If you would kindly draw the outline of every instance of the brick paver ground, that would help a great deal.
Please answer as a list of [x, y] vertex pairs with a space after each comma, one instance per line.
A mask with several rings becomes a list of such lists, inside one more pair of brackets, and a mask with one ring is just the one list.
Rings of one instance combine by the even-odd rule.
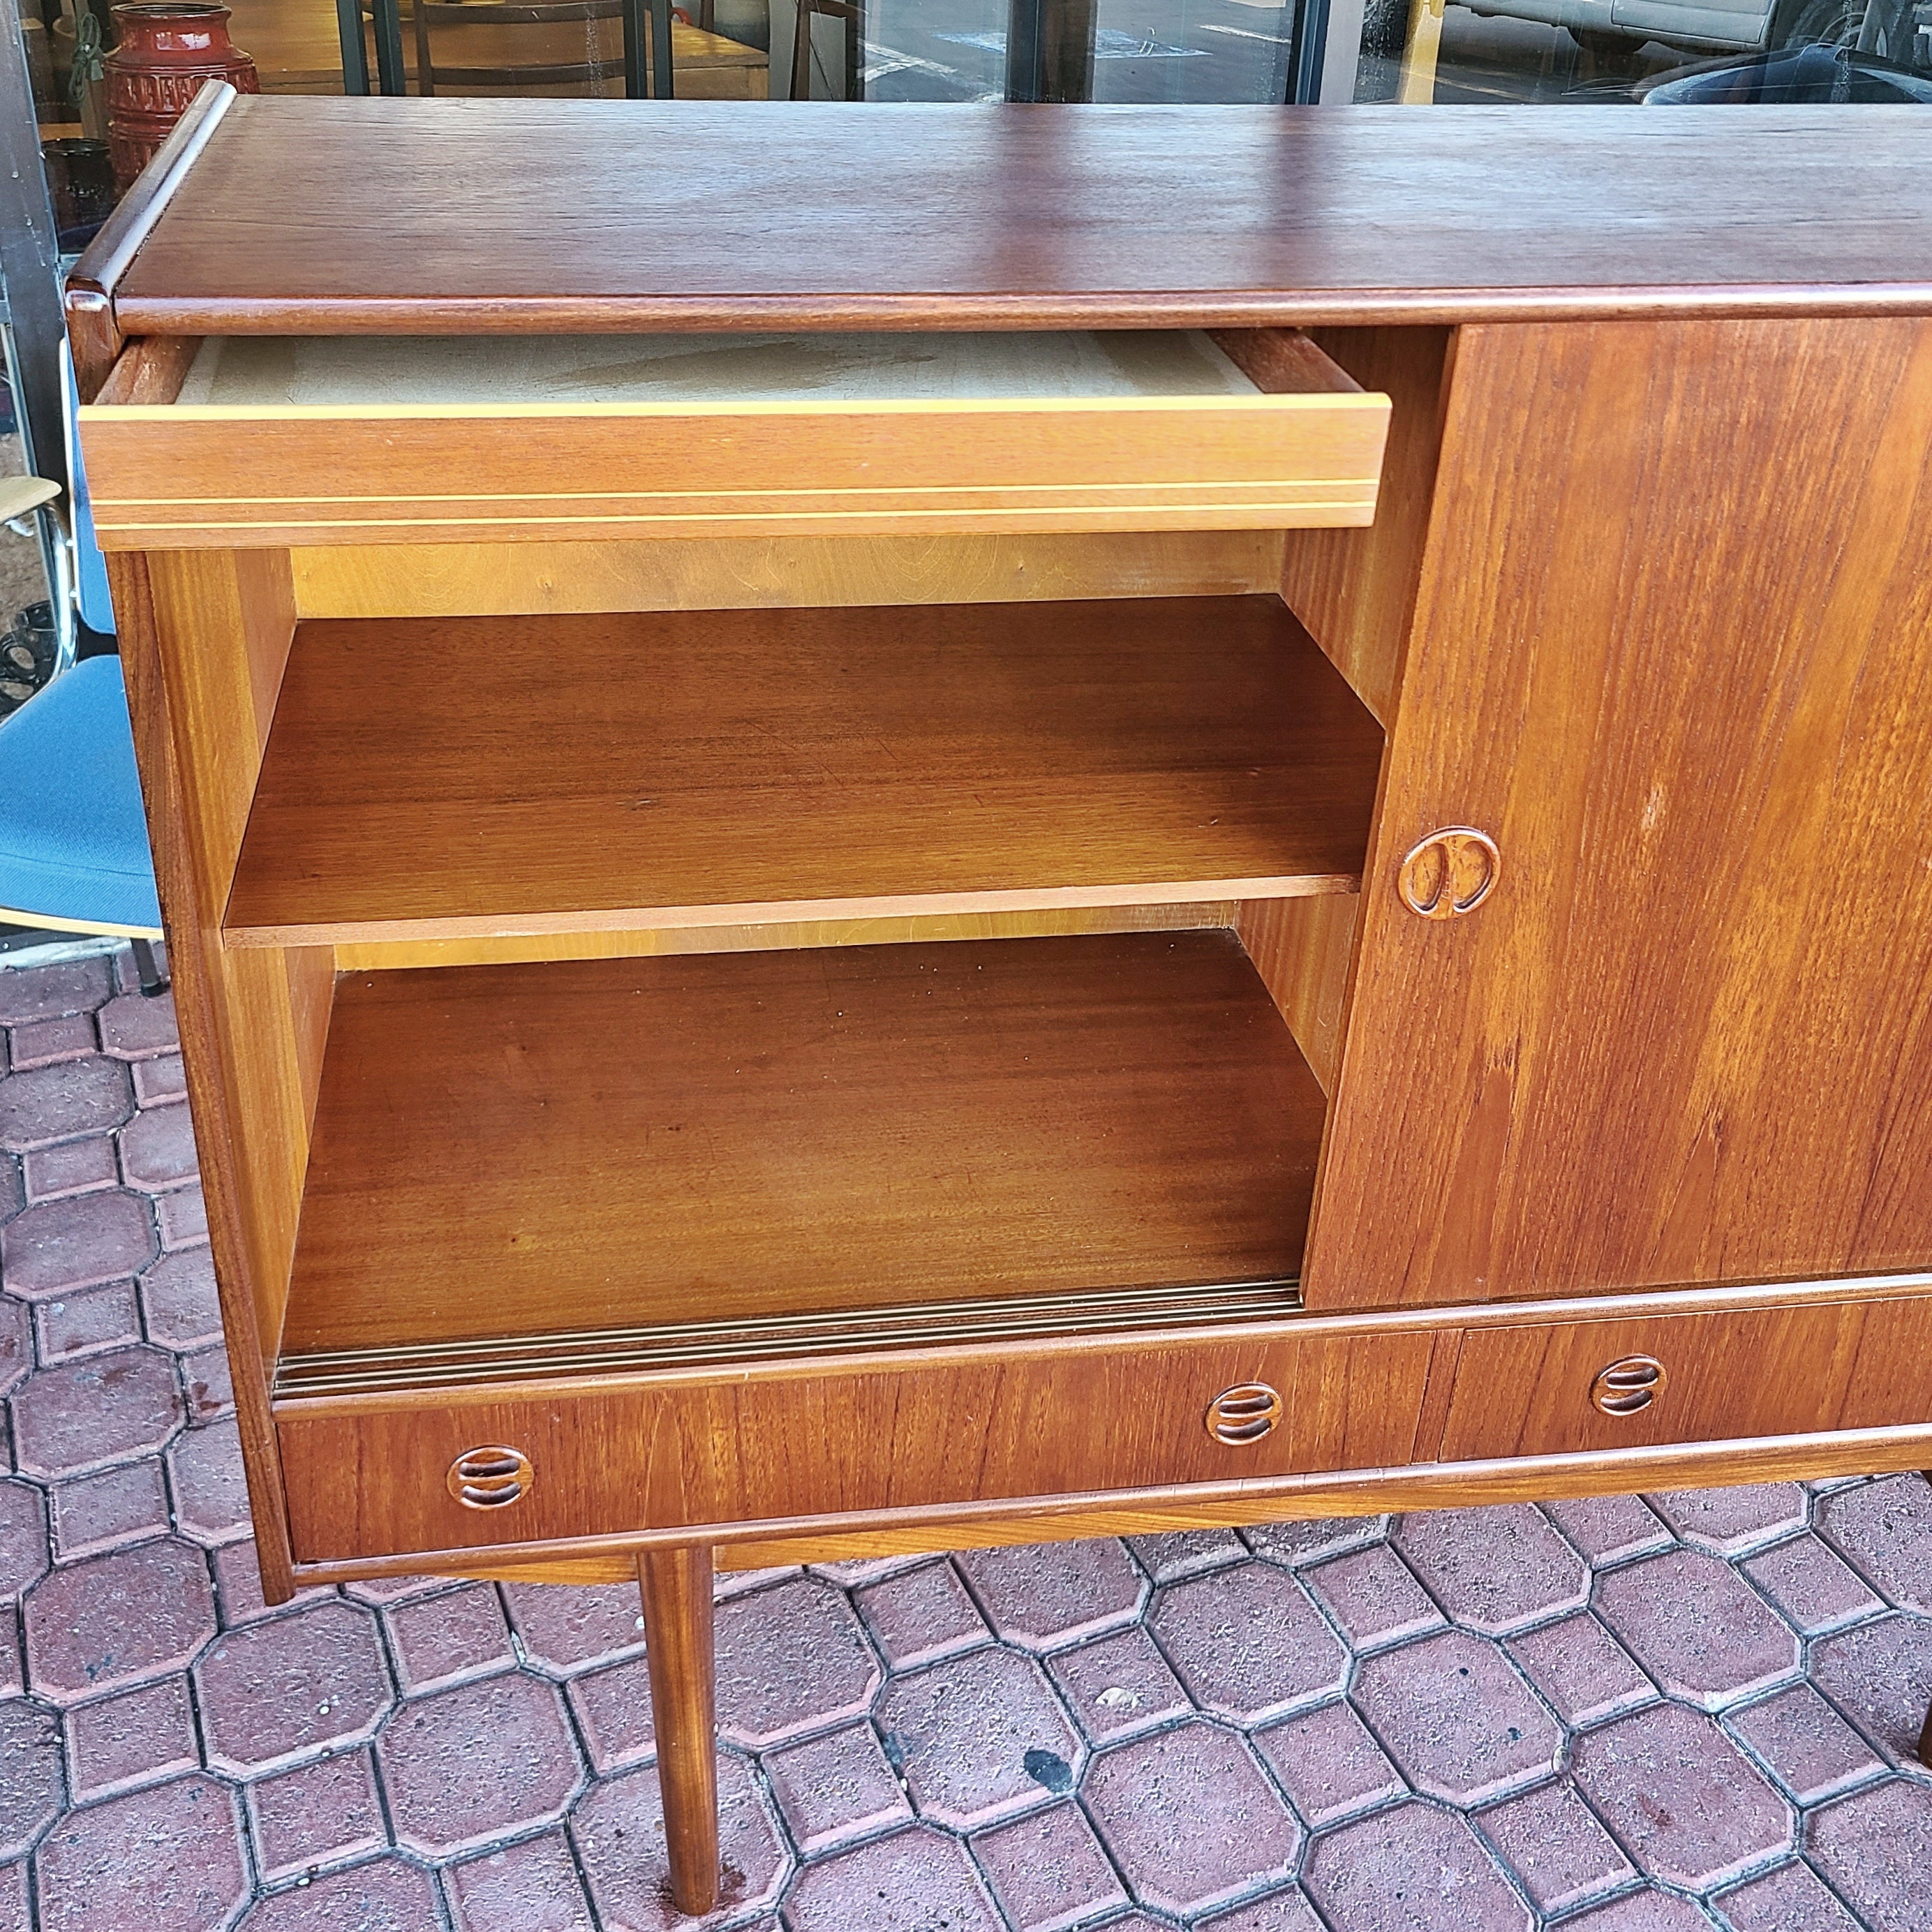
[[[874, 1562], [724, 1579], [718, 1630], [726, 1926], [804, 1932], [1034, 1932], [1096, 1926], [1239, 1932], [1926, 1932], [1932, 1925], [1932, 1779], [1911, 1756], [1932, 1685], [1932, 1490], [1917, 1474], [1806, 1488], [1790, 1484]], [[640, 1622], [632, 1592], [424, 1581], [312, 1592], [273, 1612], [260, 1606], [170, 1007], [125, 990], [125, 964], [104, 958], [0, 974], [0, 1386], [8, 1414], [0, 1479], [0, 1932], [622, 1932], [670, 1926]]]

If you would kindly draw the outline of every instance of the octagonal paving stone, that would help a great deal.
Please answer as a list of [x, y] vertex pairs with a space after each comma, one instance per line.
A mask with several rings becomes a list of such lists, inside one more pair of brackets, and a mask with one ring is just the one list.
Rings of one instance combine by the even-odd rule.
[[58, 1812], [63, 1798], [58, 1723], [51, 1714], [21, 1700], [0, 1701], [0, 1861], [22, 1858]]
[[956, 1568], [943, 1559], [914, 1568], [854, 1592], [854, 1600], [890, 1668], [903, 1670], [935, 1661], [989, 1640], [991, 1633]]
[[280, 1892], [256, 1903], [241, 1922], [240, 1932], [440, 1932], [441, 1922], [434, 1881], [428, 1874], [393, 1856], [321, 1876], [309, 1884]]
[[1249, 1549], [1232, 1529], [1208, 1529], [1163, 1532], [1127, 1538], [1128, 1546], [1156, 1585], [1172, 1582], [1246, 1559]]
[[140, 1276], [138, 1286], [150, 1340], [182, 1352], [220, 1341], [222, 1333], [218, 1292], [210, 1250], [200, 1246], [176, 1250], [162, 1256]]
[[1920, 1733], [1932, 1696], [1932, 1624], [1895, 1615], [1814, 1643], [1811, 1657], [1812, 1680], [1894, 1765], [1915, 1766]]
[[1268, 1780], [1244, 1738], [1221, 1726], [1198, 1719], [1106, 1752], [1094, 1760], [1083, 1790], [1088, 1810], [1138, 1903], [1178, 1916], [1201, 1913], [1292, 1878], [1304, 1836], [1300, 1827]]
[[1584, 1735], [1573, 1746], [1574, 1776], [1579, 1787], [1642, 1871], [1663, 1884], [1703, 1894], [1729, 1882], [1791, 1846], [1796, 1826], [1792, 1809], [1709, 1717], [1677, 1704], [1665, 1703]]
[[1066, 1932], [1128, 1902], [1119, 1877], [1077, 1805], [1066, 1804], [974, 1837], [971, 1846], [1010, 1924], [1022, 1932]]
[[1317, 1830], [1406, 1792], [1408, 1786], [1358, 1714], [1346, 1702], [1328, 1705], [1255, 1734], [1253, 1742], [1280, 1781], [1302, 1820]]
[[135, 1112], [132, 1086], [126, 1067], [113, 1060], [93, 1055], [13, 1072], [0, 1086], [0, 1148], [18, 1154], [82, 1136], [97, 1135], [117, 1127]]
[[1583, 1612], [1510, 1640], [1505, 1647], [1562, 1721], [1580, 1728], [1603, 1721], [1657, 1699], [1657, 1688], [1619, 1642], [1594, 1616]]
[[1800, 1661], [1798, 1640], [1790, 1628], [1728, 1562], [1706, 1552], [1678, 1548], [1604, 1575], [1598, 1584], [1597, 1606], [1600, 1614], [1666, 1693], [1708, 1710], [1720, 1710], [1794, 1674]]
[[[1004, 1932], [999, 1914], [969, 1856], [958, 1840], [928, 1828], [915, 1826], [807, 1866], [791, 1888], [785, 1912], [790, 1932]], [[1108, 1932], [1121, 1932], [1119, 1922], [1113, 1922]]]
[[[1678, 1895], [1647, 1886], [1610, 1904], [1563, 1921], [1562, 1932], [1712, 1932], [1714, 1921], [1696, 1906]], [[1815, 1928], [1780, 1928], [1780, 1932], [1815, 1932]]]
[[1352, 1696], [1396, 1765], [1418, 1790], [1465, 1805], [1486, 1803], [1552, 1774], [1563, 1739], [1561, 1730], [1495, 1645], [1462, 1631], [1450, 1631], [1364, 1660], [1358, 1666]]
[[1732, 1932], [1862, 1932], [1857, 1922], [1808, 1865], [1794, 1862], [1720, 1895], [1715, 1902]]
[[1331, 1696], [1346, 1682], [1348, 1654], [1316, 1606], [1301, 1580], [1270, 1564], [1252, 1562], [1162, 1590], [1156, 1600], [1148, 1624], [1178, 1676], [1202, 1708], [1246, 1724], [1264, 1724]]
[[1456, 1622], [1484, 1635], [1508, 1635], [1586, 1603], [1591, 1574], [1586, 1564], [1538, 1510], [1526, 1504], [1405, 1516], [1394, 1532], [1396, 1545], [1432, 1594]]
[[632, 1583], [585, 1586], [512, 1582], [502, 1588], [524, 1656], [532, 1666], [550, 1675], [566, 1676], [643, 1652], [645, 1640], [639, 1591]]
[[1882, 1603], [1862, 1578], [1817, 1535], [1809, 1533], [1779, 1544], [1744, 1562], [1740, 1568], [1802, 1636], [1816, 1636], [1844, 1627], [1880, 1611]]
[[954, 1561], [989, 1622], [1002, 1640], [1036, 1653], [1056, 1649], [1120, 1628], [1136, 1620], [1149, 1587], [1118, 1540], [1107, 1539], [961, 1552]]
[[146, 1196], [116, 1189], [56, 1199], [28, 1207], [0, 1228], [0, 1281], [8, 1292], [28, 1300], [44, 1299], [136, 1274], [158, 1253], [154, 1215]]
[[0, 1480], [0, 1606], [13, 1602], [44, 1574], [48, 1564], [48, 1526], [46, 1506], [40, 1492], [25, 1482]]
[[1394, 1643], [1443, 1624], [1444, 1616], [1392, 1546], [1383, 1542], [1304, 1570], [1303, 1580], [1339, 1627], [1352, 1648], [1360, 1652]]
[[592, 1932], [590, 1908], [567, 1844], [562, 1834], [550, 1834], [482, 1856], [448, 1869], [444, 1876], [457, 1932]]
[[1796, 1482], [1657, 1492], [1646, 1498], [1652, 1508], [1689, 1544], [1720, 1555], [1735, 1557], [1804, 1528], [1808, 1503], [1803, 1487]]
[[1819, 1529], [1891, 1603], [1922, 1615], [1932, 1616], [1932, 1484], [1914, 1472], [1840, 1491], [1823, 1498], [1818, 1506]]
[[[677, 1912], [670, 1897], [666, 1842], [656, 1774], [652, 1771], [634, 1772], [596, 1785], [574, 1810], [569, 1827], [606, 1932], [691, 1932], [694, 1924], [742, 1919], [775, 1904], [791, 1870], [790, 1857], [747, 1764], [734, 1754], [720, 1753], [718, 1762], [721, 1882], [718, 1910], [712, 1918], [694, 1922]], [[838, 1932], [854, 1932], [865, 1921], [847, 1917]]]
[[229, 1631], [206, 1652], [194, 1669], [210, 1766], [236, 1773], [254, 1773], [361, 1742], [372, 1735], [393, 1699], [372, 1612], [340, 1599], [325, 1598], [309, 1606]]
[[913, 1810], [870, 1724], [860, 1724], [772, 1754], [763, 1761], [775, 1798], [799, 1850], [807, 1858], [816, 1857], [842, 1844], [912, 1822]]
[[152, 1347], [136, 1346], [38, 1371], [28, 1378], [12, 1397], [17, 1458], [22, 1472], [46, 1479], [75, 1475], [158, 1450], [170, 1440], [184, 1418], [172, 1358]]
[[1046, 1805], [1078, 1780], [1087, 1748], [1069, 1724], [1036, 1662], [1004, 1649], [988, 1648], [890, 1681], [875, 1714], [888, 1757], [904, 1778], [920, 1815], [961, 1830], [977, 1829]]
[[655, 1739], [646, 1660], [634, 1658], [572, 1677], [564, 1688], [596, 1775], [602, 1776], [654, 1760]]
[[720, 1604], [715, 1612], [718, 1720], [721, 1735], [753, 1749], [765, 1749], [866, 1714], [883, 1678], [880, 1665], [844, 1592], [820, 1581], [800, 1578]]
[[248, 1899], [250, 1886], [243, 1858], [238, 1802], [232, 1790], [200, 1773], [68, 1813], [43, 1842], [34, 1862], [40, 1932], [221, 1932], [236, 1922]]
[[[1273, 1894], [1264, 1900], [1196, 1922], [1196, 1932], [1326, 1932], [1304, 1894], [1298, 1889]], [[1106, 1932], [1128, 1932], [1128, 1922], [1108, 1921]], [[1151, 1928], [1153, 1922], [1138, 1919], [1138, 1925]]]
[[8, 1296], [0, 1296], [0, 1396], [7, 1394], [28, 1372], [33, 1362], [30, 1317], [28, 1305]]
[[171, 991], [152, 998], [138, 992], [124, 992], [106, 1003], [98, 1012], [97, 1022], [104, 1054], [130, 1060], [176, 1052], [179, 1042], [173, 994]]
[[197, 1174], [196, 1150], [189, 1111], [186, 1107], [170, 1106], [142, 1110], [121, 1130], [118, 1136], [122, 1172], [128, 1185], [151, 1193], [166, 1192], [194, 1181]]
[[376, 1749], [398, 1845], [431, 1858], [446, 1857], [484, 1845], [494, 1836], [560, 1822], [582, 1780], [582, 1768], [560, 1693], [554, 1685], [520, 1671], [410, 1700], [392, 1715], [380, 1734]]
[[1807, 1805], [1820, 1803], [1879, 1773], [1882, 1762], [1864, 1738], [1842, 1719], [1808, 1682], [1801, 1682], [1762, 1702], [1732, 1713], [1727, 1721], [1731, 1732], [1754, 1751], [1798, 1803]]
[[1060, 1653], [1048, 1660], [1047, 1669], [1090, 1742], [1097, 1747], [1119, 1742], [1184, 1714], [1192, 1708], [1186, 1693], [1146, 1629], [1138, 1627]]
[[1390, 1519], [1384, 1516], [1292, 1520], [1250, 1527], [1240, 1534], [1256, 1555], [1270, 1561], [1294, 1566], [1323, 1560], [1380, 1540], [1387, 1534]]
[[1531, 1932], [1533, 1917], [1464, 1818], [1424, 1802], [1412, 1800], [1318, 1838], [1307, 1859], [1303, 1883], [1334, 1932]]
[[200, 1552], [172, 1538], [119, 1550], [54, 1570], [27, 1594], [24, 1618], [28, 1680], [35, 1693], [58, 1704], [69, 1703], [182, 1670], [215, 1632], [214, 1599], [206, 1560]]
[[488, 1584], [474, 1583], [390, 1605], [380, 1612], [404, 1696], [417, 1696], [466, 1680], [514, 1667], [508, 1629], [496, 1591]]
[[1566, 1912], [1614, 1889], [1635, 1876], [1634, 1866], [1568, 1783], [1544, 1785], [1481, 1813], [1475, 1820], [1482, 1834], [1501, 1855], [1539, 1910], [1551, 1913]]
[[70, 1796], [77, 1803], [200, 1768], [199, 1746], [187, 1678], [178, 1675], [79, 1706], [67, 1714], [65, 1725]]
[[1808, 1849], [1823, 1875], [1873, 1932], [1924, 1932], [1928, 1922], [1928, 1873], [1932, 1873], [1932, 1790], [1922, 1783], [1892, 1779], [1820, 1809], [1808, 1821]]
[[370, 1752], [365, 1748], [346, 1751], [254, 1781], [244, 1795], [262, 1877], [272, 1885], [382, 1850], [389, 1842]]
[[217, 1544], [248, 1537], [253, 1529], [236, 1424], [229, 1418], [184, 1432], [164, 1454], [181, 1533], [204, 1544]]

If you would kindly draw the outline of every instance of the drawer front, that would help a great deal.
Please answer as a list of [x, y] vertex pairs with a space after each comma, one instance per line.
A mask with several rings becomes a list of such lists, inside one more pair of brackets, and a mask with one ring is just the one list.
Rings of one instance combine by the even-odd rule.
[[1626, 1319], [1471, 1329], [1463, 1340], [1440, 1452], [1442, 1460], [1543, 1455], [1904, 1425], [1932, 1421], [1932, 1298], [1921, 1297]]
[[1022, 402], [692, 405], [284, 406], [96, 405], [80, 412], [96, 529], [109, 549], [662, 536], [698, 537], [971, 532], [1210, 530], [1364, 525], [1372, 520], [1390, 406], [1388, 397], [1359, 392]]
[[[296, 1557], [303, 1561], [489, 1546], [686, 1525], [746, 1522], [1398, 1465], [1412, 1460], [1434, 1337], [1423, 1332], [1264, 1340], [1214, 1339], [1132, 1348], [1120, 1345], [951, 1364], [523, 1394], [478, 1400], [459, 1395], [350, 1409], [320, 1400], [284, 1405], [277, 1418]], [[1225, 1441], [1209, 1432], [1209, 1406], [1226, 1392], [1258, 1384], [1280, 1396], [1279, 1420], [1264, 1430], [1266, 1395], [1231, 1401], [1216, 1417]], [[490, 1448], [510, 1451], [452, 1476], [466, 1454]]]

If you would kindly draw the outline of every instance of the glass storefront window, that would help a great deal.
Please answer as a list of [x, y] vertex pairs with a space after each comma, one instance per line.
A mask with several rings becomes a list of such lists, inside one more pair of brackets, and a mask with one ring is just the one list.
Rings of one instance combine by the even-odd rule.
[[1588, 102], [1664, 105], [1712, 101], [1932, 100], [1932, 6], [1924, 0], [1477, 0], [1474, 4], [1433, 0], [1366, 0], [1354, 92], [1356, 100], [1448, 104]]

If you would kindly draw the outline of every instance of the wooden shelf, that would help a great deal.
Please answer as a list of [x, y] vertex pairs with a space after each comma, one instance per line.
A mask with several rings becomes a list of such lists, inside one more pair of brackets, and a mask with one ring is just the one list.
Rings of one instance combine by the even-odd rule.
[[1359, 881], [1382, 743], [1375, 722], [1277, 598], [1246, 597], [935, 607], [304, 622], [290, 656], [227, 910], [226, 938], [244, 946], [457, 938], [710, 924], [1208, 901], [1354, 890]]
[[339, 985], [323, 1070], [283, 1343], [283, 1393], [679, 1361], [676, 1330], [714, 1354], [828, 1352], [974, 1333], [1063, 1332], [1288, 1312], [1306, 1227], [1325, 1100], [1237, 939], [1214, 931], [404, 971], [346, 976]]

